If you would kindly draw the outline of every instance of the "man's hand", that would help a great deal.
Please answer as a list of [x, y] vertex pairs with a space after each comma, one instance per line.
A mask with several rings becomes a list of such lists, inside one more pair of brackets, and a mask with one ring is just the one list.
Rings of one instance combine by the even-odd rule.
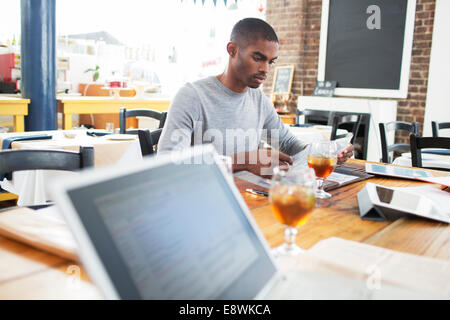
[[354, 148], [352, 144], [350, 144], [340, 152], [337, 157], [337, 164], [340, 165], [346, 162], [353, 154]]
[[246, 170], [257, 175], [267, 178], [271, 177], [273, 172], [273, 168], [277, 166], [283, 166], [292, 165], [293, 161], [290, 156], [278, 151], [271, 149], [259, 149], [256, 150], [234, 154], [232, 155], [233, 163], [233, 172], [239, 171]]

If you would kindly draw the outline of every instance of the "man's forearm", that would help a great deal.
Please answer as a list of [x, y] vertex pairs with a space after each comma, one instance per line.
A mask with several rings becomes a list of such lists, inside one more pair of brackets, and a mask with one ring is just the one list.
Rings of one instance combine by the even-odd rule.
[[232, 158], [232, 171], [234, 172], [243, 171], [248, 169], [248, 164], [246, 154], [238, 153], [237, 154], [233, 154], [229, 156]]

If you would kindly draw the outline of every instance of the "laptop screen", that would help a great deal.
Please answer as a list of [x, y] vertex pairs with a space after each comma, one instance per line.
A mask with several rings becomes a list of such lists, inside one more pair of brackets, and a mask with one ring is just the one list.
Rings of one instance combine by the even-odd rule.
[[68, 194], [120, 298], [131, 299], [253, 299], [275, 273], [276, 269], [217, 165], [176, 164], [171, 163], [69, 190]]

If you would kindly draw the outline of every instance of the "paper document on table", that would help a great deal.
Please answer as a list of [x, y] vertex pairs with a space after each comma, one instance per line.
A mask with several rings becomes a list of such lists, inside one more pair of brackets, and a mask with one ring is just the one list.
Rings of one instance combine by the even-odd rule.
[[351, 133], [347, 133], [346, 136], [338, 139], [334, 140], [336, 144], [337, 150], [338, 153], [348, 146], [349, 146], [350, 142], [353, 137], [353, 133], [349, 132]]
[[444, 260], [404, 253], [358, 242], [333, 237], [318, 242], [306, 252], [319, 260], [318, 263], [311, 264], [304, 268], [317, 271], [328, 272], [337, 275], [362, 279], [374, 288], [383, 288], [386, 284], [410, 290], [425, 295], [438, 295], [442, 298], [448, 299], [450, 295], [450, 282], [442, 279], [450, 279], [450, 262]]
[[293, 165], [294, 167], [301, 166], [307, 166], [307, 154], [309, 154], [304, 150], [292, 156], [293, 161]]
[[234, 174], [234, 177], [244, 180], [261, 187], [269, 189], [271, 185], [269, 180], [267, 180], [250, 172], [246, 171], [241, 171]]
[[[448, 299], [450, 295], [450, 283], [441, 279], [450, 279], [450, 263], [443, 260], [403, 253], [353, 241], [332, 237], [318, 242], [308, 250], [295, 257], [282, 257], [277, 259], [277, 263], [285, 278], [274, 287], [267, 299]], [[289, 286], [290, 282], [296, 286]]]
[[[350, 277], [346, 277], [328, 272], [322, 272], [307, 270], [303, 270], [296, 264], [297, 268], [291, 270], [283, 272], [284, 278], [275, 285], [265, 299], [296, 300], [302, 299], [313, 300], [340, 300], [359, 299], [370, 300], [427, 299], [434, 299], [445, 298], [440, 295], [419, 292], [395, 286], [384, 284], [379, 288], [370, 287], [365, 279], [357, 279]], [[298, 259], [303, 259], [302, 264], [313, 263], [320, 263], [318, 259], [314, 259], [314, 257], [306, 253], [299, 255]]]
[[32, 246], [49, 252], [71, 260], [77, 261], [78, 257], [76, 252], [77, 248], [77, 244], [65, 222], [60, 217], [54, 206], [39, 210], [34, 210], [24, 207], [19, 207], [5, 211], [0, 212], [0, 235]]
[[341, 185], [345, 183], [348, 183], [353, 181], [360, 180], [360, 177], [353, 175], [349, 175], [336, 172], [332, 172], [326, 180], [329, 181], [333, 181], [339, 183], [339, 185]]
[[448, 282], [441, 280], [450, 278], [450, 263], [446, 261], [402, 253], [362, 243], [332, 237], [320, 241], [307, 251], [295, 257], [279, 257], [276, 261], [284, 277], [271, 291], [265, 299], [428, 299], [448, 299], [450, 295], [450, 287]]

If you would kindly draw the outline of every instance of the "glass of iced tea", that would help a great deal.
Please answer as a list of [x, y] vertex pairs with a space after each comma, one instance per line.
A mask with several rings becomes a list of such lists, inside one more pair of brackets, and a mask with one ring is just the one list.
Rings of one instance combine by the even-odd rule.
[[273, 249], [274, 256], [295, 255], [304, 250], [295, 244], [297, 232], [297, 228], [306, 222], [314, 209], [315, 203], [315, 175], [313, 170], [307, 167], [287, 168], [275, 167], [272, 179], [272, 184], [269, 193], [269, 201], [273, 212], [277, 220], [285, 226], [285, 243]]
[[316, 198], [323, 199], [327, 199], [331, 197], [331, 195], [323, 190], [324, 182], [327, 177], [332, 173], [336, 166], [337, 162], [337, 146], [335, 141], [319, 141], [313, 143], [309, 146], [309, 150], [307, 160], [308, 166], [314, 170], [317, 178], [317, 183]]

